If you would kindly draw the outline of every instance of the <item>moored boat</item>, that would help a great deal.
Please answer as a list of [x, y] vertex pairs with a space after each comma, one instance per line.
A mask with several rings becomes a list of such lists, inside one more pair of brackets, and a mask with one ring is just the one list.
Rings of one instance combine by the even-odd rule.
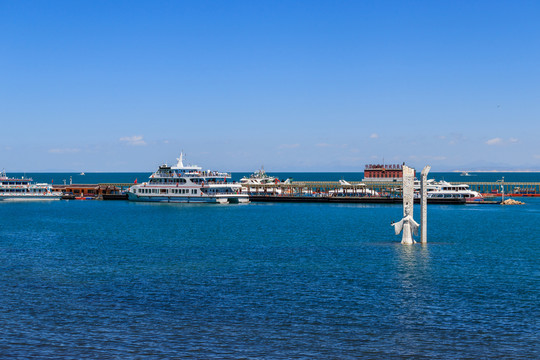
[[11, 200], [14, 201], [20, 201], [29, 200], [33, 201], [42, 200], [60, 200], [63, 193], [53, 190], [52, 185], [45, 183], [34, 183], [33, 179], [25, 177], [17, 178], [11, 178], [6, 175], [5, 171], [0, 172], [0, 200], [5, 201]]
[[127, 192], [128, 200], [134, 201], [159, 202], [202, 203], [218, 203], [222, 204], [231, 203], [245, 203], [249, 202], [249, 198], [247, 194], [243, 194], [241, 190], [242, 184], [230, 182], [231, 174], [227, 173], [207, 170], [205, 172], [201, 167], [194, 165], [184, 165], [183, 160], [183, 154], [180, 154], [176, 166], [169, 166], [166, 164], [159, 166], [158, 170], [150, 176], [149, 181], [131, 186]]
[[441, 181], [438, 183], [433, 183], [428, 187], [427, 192], [428, 199], [431, 198], [464, 198], [467, 202], [476, 201], [480, 201], [484, 200], [483, 196], [479, 192], [471, 190], [467, 184], [451, 184], [445, 181]]
[[281, 188], [277, 187], [272, 187], [268, 185], [290, 184], [291, 180], [290, 178], [282, 182], [278, 178], [268, 175], [262, 166], [262, 168], [256, 171], [248, 177], [243, 177], [240, 181], [242, 188], [242, 192], [247, 194], [252, 195], [266, 194], [270, 192], [274, 194], [281, 195], [283, 192]]

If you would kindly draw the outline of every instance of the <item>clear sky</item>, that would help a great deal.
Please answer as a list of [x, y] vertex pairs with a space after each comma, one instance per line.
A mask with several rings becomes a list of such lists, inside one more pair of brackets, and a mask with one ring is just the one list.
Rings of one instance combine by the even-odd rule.
[[152, 171], [162, 162], [172, 163], [182, 149], [187, 153], [188, 160], [209, 169], [252, 172], [262, 165], [269, 171], [362, 171], [366, 163], [405, 163], [420, 168], [429, 163], [434, 171], [490, 169], [540, 170], [540, 1], [133, 1], [0, 1], [0, 167], [8, 171]]

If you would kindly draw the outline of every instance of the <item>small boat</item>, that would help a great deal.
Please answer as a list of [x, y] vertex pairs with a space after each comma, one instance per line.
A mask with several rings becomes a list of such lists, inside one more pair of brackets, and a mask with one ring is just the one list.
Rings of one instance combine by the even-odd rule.
[[82, 172], [78, 175], [83, 176], [85, 176], [85, 174], [86, 173]]
[[96, 197], [92, 196], [82, 194], [79, 196], [75, 196], [74, 199], [77, 200], [95, 200], [95, 198]]
[[277, 184], [280, 182], [278, 178], [273, 177], [269, 175], [265, 172], [263, 167], [259, 170], [258, 170], [252, 174], [248, 177], [243, 177], [240, 181], [242, 185], [260, 185]]
[[465, 172], [461, 172], [460, 176], [471, 176], [468, 172], [464, 171]]

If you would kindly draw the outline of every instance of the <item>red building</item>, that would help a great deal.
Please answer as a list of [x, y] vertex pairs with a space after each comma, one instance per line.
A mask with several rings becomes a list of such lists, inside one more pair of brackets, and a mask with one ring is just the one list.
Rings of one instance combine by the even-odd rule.
[[[398, 181], [403, 181], [403, 165], [395, 164], [386, 165], [376, 164], [370, 164], [365, 166], [364, 175], [363, 181], [383, 181], [387, 182]], [[415, 176], [416, 178], [416, 171]]]

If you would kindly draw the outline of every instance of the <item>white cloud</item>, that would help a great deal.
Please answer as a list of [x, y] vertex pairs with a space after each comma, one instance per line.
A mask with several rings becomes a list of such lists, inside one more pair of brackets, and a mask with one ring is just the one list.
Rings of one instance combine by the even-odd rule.
[[502, 143], [502, 139], [497, 137], [498, 138], [494, 138], [486, 141], [486, 144], [489, 145], [497, 145]]
[[372, 133], [370, 136], [371, 139], [375, 139], [379, 138], [379, 135], [376, 133]]
[[64, 154], [75, 153], [80, 152], [80, 149], [74, 148], [55, 148], [47, 150], [49, 153], [58, 154]]
[[144, 146], [148, 144], [143, 140], [143, 136], [130, 136], [128, 137], [123, 137], [119, 139], [120, 141], [132, 146]]
[[509, 142], [512, 143], [517, 143], [519, 140], [517, 138], [513, 138], [513, 137], [509, 139]]

